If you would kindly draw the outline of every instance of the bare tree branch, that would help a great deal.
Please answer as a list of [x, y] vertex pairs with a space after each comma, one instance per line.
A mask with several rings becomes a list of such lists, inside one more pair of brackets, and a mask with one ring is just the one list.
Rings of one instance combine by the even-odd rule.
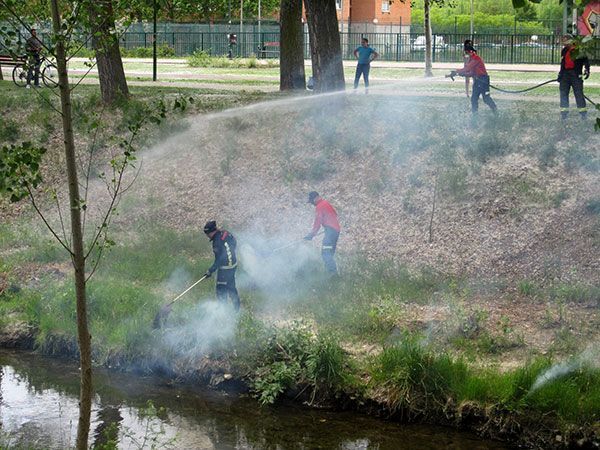
[[57, 208], [60, 221], [61, 227], [65, 241], [66, 242], [67, 242], [70, 248], [71, 244], [66, 232], [65, 226], [64, 225], [64, 221], [62, 216], [62, 212], [60, 204], [56, 190], [54, 190], [53, 193], [54, 198], [56, 202], [56, 206]]
[[73, 257], [74, 255], [73, 251], [67, 246], [57, 234], [52, 227], [48, 222], [35, 201], [35, 198], [31, 189], [29, 185], [27, 185], [27, 191], [33, 207], [51, 233], [57, 240], [64, 249]]

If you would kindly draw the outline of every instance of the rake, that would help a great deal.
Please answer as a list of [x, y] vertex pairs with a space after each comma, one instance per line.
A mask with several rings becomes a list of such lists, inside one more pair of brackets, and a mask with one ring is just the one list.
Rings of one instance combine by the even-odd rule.
[[163, 305], [154, 318], [152, 327], [155, 329], [160, 329], [162, 325], [166, 320], [172, 309], [172, 305], [179, 299], [198, 284], [207, 278], [208, 278], [208, 275], [204, 275], [204, 276], [190, 286], [167, 304]]

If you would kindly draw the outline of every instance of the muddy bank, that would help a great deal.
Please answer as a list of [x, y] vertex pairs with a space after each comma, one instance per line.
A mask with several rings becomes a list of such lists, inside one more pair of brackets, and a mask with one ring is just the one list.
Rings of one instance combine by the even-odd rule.
[[[600, 424], [596, 423], [579, 426], [560, 427], [557, 418], [534, 413], [520, 414], [495, 405], [485, 407], [475, 402], [457, 403], [450, 397], [445, 404], [431, 404], [424, 408], [392, 408], [390, 399], [381, 393], [368, 393], [346, 392], [316, 401], [309, 394], [310, 386], [296, 386], [285, 394], [286, 399], [316, 408], [338, 411], [352, 411], [400, 423], [414, 423], [446, 426], [458, 430], [474, 432], [481, 438], [500, 441], [510, 444], [530, 448], [556, 449], [573, 448], [596, 449], [600, 447]], [[169, 383], [184, 385], [202, 385], [237, 394], [250, 392], [245, 373], [236, 373], [235, 364], [226, 357], [203, 356], [191, 361], [174, 360], [168, 367], [163, 363], [146, 362], [142, 364], [127, 362], [123, 356], [115, 355], [105, 366], [114, 370], [160, 376], [170, 379]], [[23, 322], [17, 322], [0, 329], [0, 348], [31, 350], [35, 348], [36, 329]], [[77, 359], [77, 343], [57, 337], [50, 340], [51, 344], [45, 346], [45, 352], [51, 355]]]

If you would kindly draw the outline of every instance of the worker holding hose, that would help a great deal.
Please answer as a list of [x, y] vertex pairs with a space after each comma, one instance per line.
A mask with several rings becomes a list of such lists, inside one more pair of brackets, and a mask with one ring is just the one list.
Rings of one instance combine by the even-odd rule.
[[217, 298], [223, 302], [227, 302], [228, 297], [230, 297], [236, 310], [240, 309], [240, 300], [236, 286], [235, 279], [235, 274], [237, 266], [236, 247], [237, 243], [235, 237], [229, 232], [225, 230], [219, 230], [215, 221], [208, 221], [204, 227], [204, 232], [211, 242], [215, 258], [214, 262], [204, 276], [209, 277], [216, 271], [217, 272], [216, 291]]
[[452, 77], [459, 75], [465, 77], [471, 77], [473, 80], [473, 84], [471, 96], [471, 105], [472, 113], [476, 114], [478, 110], [478, 106], [479, 96], [481, 96], [484, 102], [491, 108], [494, 113], [498, 110], [490, 94], [490, 80], [484, 63], [482, 59], [477, 53], [471, 43], [465, 41], [464, 48], [464, 52], [468, 55], [469, 59], [463, 68], [451, 72], [449, 76]]
[[576, 55], [576, 49], [574, 43], [574, 38], [572, 34], [567, 34], [562, 37], [562, 42], [564, 46], [561, 52], [561, 59], [560, 70], [558, 75], [560, 98], [560, 111], [562, 121], [567, 118], [569, 110], [569, 94], [572, 87], [576, 102], [578, 111], [582, 119], [586, 119], [587, 115], [587, 107], [583, 89], [583, 80], [588, 78], [590, 74], [590, 66], [589, 59], [584, 55]]

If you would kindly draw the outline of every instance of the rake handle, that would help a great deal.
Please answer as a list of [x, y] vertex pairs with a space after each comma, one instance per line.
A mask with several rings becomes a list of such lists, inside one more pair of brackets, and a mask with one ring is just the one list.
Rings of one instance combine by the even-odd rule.
[[186, 290], [181, 293], [175, 298], [171, 301], [169, 302], [167, 306], [171, 306], [173, 304], [180, 298], [198, 284], [204, 280], [209, 276], [205, 275], [197, 281], [186, 289]]

